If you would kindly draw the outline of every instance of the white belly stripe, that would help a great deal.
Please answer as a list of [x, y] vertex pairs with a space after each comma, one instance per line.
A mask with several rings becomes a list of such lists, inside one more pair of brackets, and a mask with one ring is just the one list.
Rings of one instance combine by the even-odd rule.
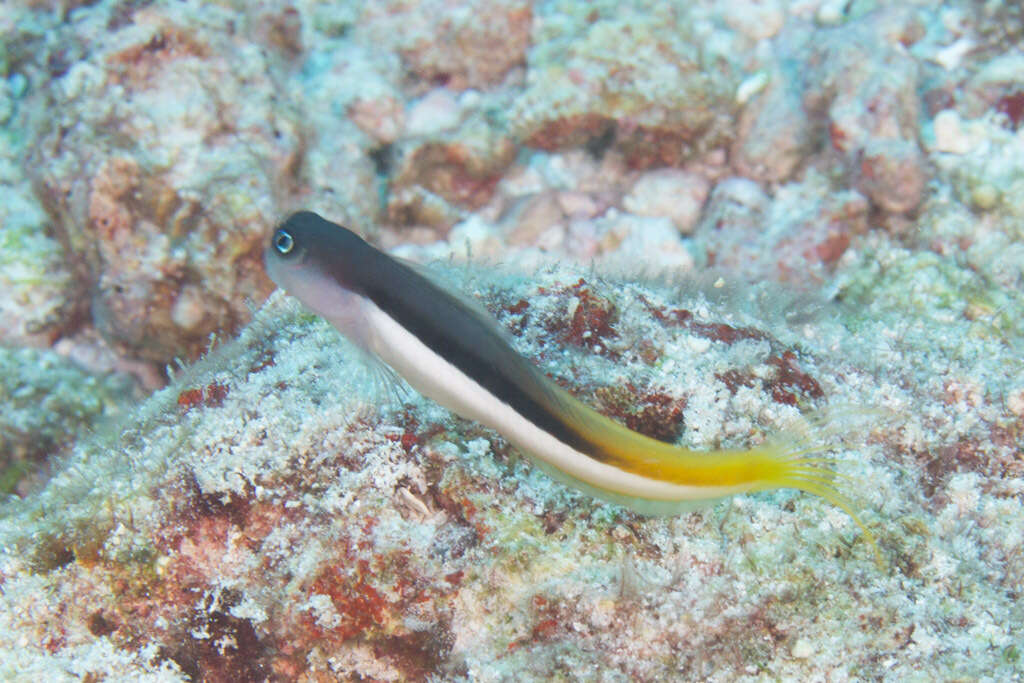
[[427, 346], [369, 300], [364, 300], [371, 350], [401, 375], [418, 391], [462, 417], [475, 420], [499, 432], [514, 445], [532, 456], [543, 460], [569, 475], [597, 487], [625, 495], [658, 500], [689, 500], [714, 498], [731, 494], [736, 490], [723, 487], [705, 487], [674, 484], [638, 475], [599, 461], [575, 449], [538, 427]]

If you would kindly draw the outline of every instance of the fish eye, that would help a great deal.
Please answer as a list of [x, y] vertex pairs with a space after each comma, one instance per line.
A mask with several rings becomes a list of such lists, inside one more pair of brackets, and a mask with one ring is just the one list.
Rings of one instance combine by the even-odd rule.
[[290, 253], [293, 249], [295, 244], [294, 239], [289, 232], [283, 229], [278, 229], [274, 234], [272, 242], [274, 247], [279, 254], [286, 255]]

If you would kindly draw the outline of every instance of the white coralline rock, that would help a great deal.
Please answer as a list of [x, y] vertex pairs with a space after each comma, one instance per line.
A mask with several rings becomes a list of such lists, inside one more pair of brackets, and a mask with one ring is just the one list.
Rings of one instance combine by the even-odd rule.
[[768, 74], [763, 71], [759, 71], [741, 82], [737, 89], [736, 96], [736, 102], [739, 104], [744, 104], [750, 100], [754, 95], [764, 90], [769, 81]]
[[933, 125], [936, 151], [957, 154], [965, 154], [970, 151], [971, 146], [970, 139], [963, 126], [961, 118], [955, 110], [949, 109], [938, 112], [934, 118]]
[[816, 22], [824, 26], [832, 26], [840, 24], [844, 17], [845, 0], [827, 0], [819, 6], [815, 16]]
[[459, 104], [453, 92], [443, 88], [439, 88], [431, 91], [415, 102], [409, 110], [406, 128], [406, 133], [411, 136], [427, 136], [439, 133], [456, 127], [459, 123], [461, 114]]
[[958, 67], [961, 63], [965, 55], [969, 53], [975, 46], [975, 42], [965, 37], [960, 39], [948, 46], [937, 51], [930, 59], [947, 70], [952, 70]]
[[1011, 393], [1007, 398], [1007, 406], [1010, 412], [1019, 417], [1024, 417], [1024, 388], [1023, 388]]
[[724, 20], [729, 26], [752, 40], [759, 40], [772, 37], [781, 30], [785, 22], [785, 13], [781, 3], [777, 0], [737, 0], [729, 3], [723, 3], [724, 11]]
[[814, 654], [815, 650], [813, 643], [808, 638], [799, 638], [794, 644], [791, 651], [793, 657], [799, 659], [806, 659], [810, 657]]
[[703, 205], [710, 188], [708, 180], [697, 174], [675, 169], [660, 169], [642, 175], [622, 203], [626, 210], [637, 215], [653, 217], [662, 216], [669, 218], [680, 233], [687, 234], [692, 232], [700, 216]]

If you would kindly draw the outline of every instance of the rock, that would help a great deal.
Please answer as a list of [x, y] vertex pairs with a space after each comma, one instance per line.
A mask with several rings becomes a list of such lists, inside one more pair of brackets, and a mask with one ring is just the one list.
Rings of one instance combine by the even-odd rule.
[[785, 22], [785, 12], [779, 0], [735, 0], [722, 5], [723, 18], [726, 24], [738, 31], [750, 40], [755, 41], [773, 37], [781, 30]]
[[544, 233], [553, 230], [564, 232], [566, 216], [554, 191], [548, 191], [523, 199], [508, 218], [507, 239], [508, 244], [518, 246], [531, 246], [539, 243]]
[[[78, 26], [64, 38], [83, 42], [82, 65], [43, 85], [54, 104], [31, 146], [36, 156], [27, 170], [71, 262], [77, 263], [76, 284], [90, 300], [95, 323], [108, 341], [128, 355], [162, 366], [176, 357], [195, 357], [208, 346], [210, 333], [229, 332], [250, 318], [249, 299], [271, 290], [260, 265], [268, 227], [279, 217], [275, 200], [294, 185], [303, 150], [299, 134], [280, 98], [264, 56], [253, 46], [237, 43], [224, 28], [231, 17], [211, 13], [200, 30], [184, 29], [168, 16], [170, 9], [150, 7], [135, 12], [132, 23], [112, 33], [109, 40], [88, 41], [88, 31], [99, 27]], [[195, 305], [174, 309], [189, 287], [202, 292]]]
[[923, 198], [928, 175], [924, 160], [916, 143], [897, 139], [874, 139], [864, 146], [856, 185], [878, 206], [885, 211], [896, 213], [905, 213], [916, 209]]
[[832, 148], [841, 154], [852, 182], [881, 210], [898, 213], [913, 211], [921, 201], [928, 170], [918, 143], [920, 107], [918, 95], [919, 65], [903, 46], [913, 42], [918, 34], [919, 19], [913, 11], [893, 9], [870, 14], [839, 29], [820, 29], [811, 44], [811, 62], [818, 65], [804, 94], [804, 106], [815, 116], [825, 113]]
[[954, 109], [946, 109], [937, 113], [933, 120], [933, 127], [936, 151], [957, 154], [965, 154], [971, 149], [970, 139], [964, 130], [959, 114]]
[[460, 123], [461, 113], [458, 102], [453, 92], [445, 88], [438, 88], [431, 91], [411, 104], [408, 117], [407, 132], [408, 136], [427, 136], [436, 135], [454, 128]]
[[379, 43], [401, 54], [407, 74], [425, 87], [443, 85], [454, 90], [495, 87], [515, 67], [524, 63], [529, 42], [533, 11], [530, 3], [522, 0], [500, 0], [481, 4], [464, 0], [454, 3], [443, 0], [431, 0], [426, 2], [400, 4], [384, 3], [368, 3], [362, 21], [371, 24], [374, 37]]
[[402, 133], [405, 126], [405, 111], [403, 102], [395, 97], [385, 95], [377, 98], [356, 100], [349, 106], [348, 111], [349, 118], [365, 133], [379, 143], [388, 144], [395, 142]]
[[733, 98], [739, 77], [725, 55], [718, 54], [709, 43], [724, 36], [717, 34], [710, 36], [696, 32], [686, 18], [676, 16], [666, 9], [649, 14], [624, 10], [616, 15], [589, 20], [584, 7], [578, 16], [538, 17], [539, 23], [552, 22], [560, 26], [558, 34], [544, 31], [528, 55], [528, 87], [517, 100], [510, 119], [515, 133], [526, 145], [550, 151], [583, 145], [599, 156], [610, 147], [620, 152], [629, 167], [637, 169], [679, 165], [702, 152], [728, 143], [732, 136], [731, 118], [737, 107]]
[[783, 76], [781, 72], [776, 72], [765, 91], [755, 96], [745, 107], [740, 117], [737, 136], [731, 148], [730, 161], [738, 173], [762, 182], [779, 182], [788, 178], [808, 154], [812, 146], [812, 128], [795, 85]]
[[0, 495], [6, 496], [14, 492], [22, 496], [48, 476], [48, 468], [56, 466], [59, 456], [78, 438], [94, 430], [105, 416], [111, 416], [127, 407], [132, 382], [123, 375], [92, 374], [52, 351], [26, 348], [16, 349], [0, 346], [0, 396], [5, 407], [0, 413]]
[[833, 270], [855, 236], [866, 232], [869, 204], [862, 195], [851, 191], [840, 192], [828, 191], [825, 179], [816, 174], [810, 174], [801, 182], [782, 185], [774, 198], [769, 198], [755, 182], [739, 178], [731, 178], [721, 182], [713, 190], [695, 235], [706, 264], [756, 280], [785, 281], [804, 288], [818, 286]]
[[[515, 161], [517, 150], [511, 138], [490, 126], [480, 116], [469, 119], [456, 130], [426, 138], [412, 139], [400, 146], [397, 152], [398, 159], [391, 184], [391, 194], [388, 200], [388, 214], [392, 221], [405, 224], [426, 224], [447, 230], [457, 219], [460, 210], [481, 208], [490, 200], [503, 173]], [[418, 208], [428, 198], [437, 213], [425, 214]]]
[[662, 169], [648, 172], [640, 176], [630, 192], [623, 200], [623, 207], [633, 214], [650, 217], [661, 216], [669, 218], [680, 233], [685, 234], [691, 233], [700, 217], [701, 211], [710, 189], [710, 182], [701, 175], [675, 169]]

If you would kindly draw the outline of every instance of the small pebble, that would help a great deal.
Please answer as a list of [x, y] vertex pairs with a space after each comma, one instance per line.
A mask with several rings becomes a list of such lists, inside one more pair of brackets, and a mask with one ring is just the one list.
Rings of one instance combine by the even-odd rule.
[[461, 111], [457, 99], [451, 91], [443, 88], [439, 88], [431, 91], [415, 102], [409, 110], [406, 125], [406, 133], [411, 136], [426, 136], [433, 135], [457, 126], [460, 120]]
[[1011, 392], [1007, 398], [1007, 407], [1011, 413], [1019, 417], [1024, 417], [1024, 387], [1015, 391]]
[[185, 330], [191, 331], [199, 327], [206, 314], [206, 308], [204, 304], [204, 293], [197, 287], [189, 285], [184, 287], [175, 302], [171, 310], [171, 317], [174, 323]]
[[812, 656], [815, 651], [812, 642], [805, 638], [799, 638], [794, 644], [791, 651], [793, 657], [800, 659], [806, 659]]
[[675, 169], [662, 169], [643, 174], [633, 187], [629, 195], [624, 198], [623, 205], [626, 210], [637, 215], [656, 217], [663, 216], [669, 218], [680, 233], [687, 234], [693, 232], [710, 189], [710, 183], [703, 176]]
[[725, 8], [723, 18], [728, 25], [738, 31], [751, 40], [759, 40], [770, 38], [778, 33], [785, 23], [785, 13], [781, 4], [776, 0], [735, 0], [721, 5]]
[[976, 46], [974, 41], [965, 37], [958, 40], [952, 44], [938, 51], [931, 57], [931, 61], [935, 62], [947, 70], [952, 70], [959, 66], [964, 56], [968, 53]]
[[816, 14], [815, 18], [818, 24], [824, 26], [832, 26], [840, 24], [843, 20], [845, 16], [845, 8], [847, 4], [847, 0], [826, 0], [819, 8]]
[[745, 104], [752, 97], [763, 90], [768, 82], [768, 75], [765, 71], [760, 71], [742, 81], [738, 87], [736, 93], [736, 102], [739, 104]]
[[998, 190], [990, 185], [985, 184], [974, 188], [971, 193], [971, 201], [976, 208], [983, 210], [989, 210], [995, 207], [999, 199], [999, 194]]
[[965, 154], [971, 150], [970, 139], [964, 130], [960, 116], [955, 110], [947, 109], [937, 113], [934, 119], [933, 124], [935, 139], [935, 149], [940, 152], [959, 154]]

